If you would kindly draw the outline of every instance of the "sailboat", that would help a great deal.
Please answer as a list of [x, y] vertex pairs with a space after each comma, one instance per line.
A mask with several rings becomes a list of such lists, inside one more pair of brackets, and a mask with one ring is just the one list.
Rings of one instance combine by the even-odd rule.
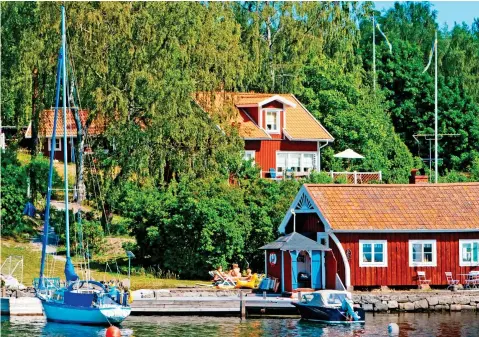
[[[121, 296], [119, 291], [115, 288], [109, 290], [100, 282], [89, 280], [81, 280], [76, 273], [70, 254], [70, 246], [68, 200], [67, 151], [64, 151], [64, 173], [66, 250], [65, 275], [66, 281], [64, 286], [60, 286], [59, 278], [49, 278], [45, 276], [45, 264], [49, 230], [54, 152], [55, 146], [51, 147], [47, 195], [43, 233], [40, 277], [35, 283], [36, 295], [41, 301], [47, 320], [65, 323], [70, 323], [94, 325], [109, 325], [121, 323], [131, 312], [126, 295]], [[66, 68], [67, 61], [66, 50], [65, 9], [62, 5], [61, 10], [62, 20], [61, 24], [62, 42], [58, 58], [56, 82], [56, 89], [53, 130], [51, 140], [54, 145], [56, 141], [56, 131], [60, 100], [60, 88], [62, 88], [63, 133], [64, 149], [67, 149], [67, 83], [68, 79]]]

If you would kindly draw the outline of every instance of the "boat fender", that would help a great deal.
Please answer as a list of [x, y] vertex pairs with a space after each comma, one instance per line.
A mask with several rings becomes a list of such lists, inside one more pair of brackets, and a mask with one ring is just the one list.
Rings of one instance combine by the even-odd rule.
[[390, 323], [388, 326], [388, 331], [389, 335], [398, 335], [399, 333], [399, 326], [395, 323]]
[[121, 337], [121, 332], [119, 328], [115, 326], [111, 326], [106, 330], [106, 333], [105, 337]]

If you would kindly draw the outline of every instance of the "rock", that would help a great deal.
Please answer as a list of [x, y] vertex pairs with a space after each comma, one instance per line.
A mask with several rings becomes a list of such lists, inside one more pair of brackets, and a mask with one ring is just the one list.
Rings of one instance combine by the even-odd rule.
[[448, 305], [452, 303], [452, 296], [442, 296], [438, 297], [438, 303], [443, 305], [446, 304]]
[[453, 298], [453, 303], [458, 304], [469, 304], [470, 302], [470, 298], [467, 296], [457, 296]]
[[391, 309], [397, 309], [399, 306], [398, 302], [394, 300], [392, 300], [388, 302], [388, 308]]
[[461, 311], [462, 306], [459, 304], [453, 304], [450, 306], [450, 310], [453, 311]]
[[476, 308], [475, 306], [464, 304], [465, 305], [461, 305], [461, 309], [464, 310], [475, 310]]
[[436, 297], [431, 297], [427, 298], [427, 300], [429, 304], [429, 306], [434, 306], [438, 304], [439, 302], [438, 298]]
[[361, 303], [361, 296], [357, 294], [353, 294], [352, 297], [353, 303], [358, 304], [356, 303]]
[[404, 303], [409, 302], [408, 296], [406, 295], [399, 295], [397, 299], [398, 303]]
[[438, 311], [447, 310], [450, 308], [446, 305], [436, 305], [434, 308], [434, 310]]
[[367, 296], [363, 296], [362, 299], [364, 303], [375, 304], [380, 302], [379, 298], [377, 296], [371, 295], [365, 295]]
[[414, 311], [415, 307], [414, 303], [408, 302], [406, 303], [404, 303], [404, 310], [409, 311]]
[[374, 307], [374, 311], [378, 312], [379, 311], [387, 311], [388, 309], [388, 305], [383, 303], [376, 303]]
[[414, 305], [415, 309], [422, 310], [428, 309], [429, 307], [428, 301], [425, 299], [424, 299], [414, 302]]
[[362, 307], [364, 311], [373, 311], [373, 305], [368, 303], [364, 303], [366, 304], [362, 304]]

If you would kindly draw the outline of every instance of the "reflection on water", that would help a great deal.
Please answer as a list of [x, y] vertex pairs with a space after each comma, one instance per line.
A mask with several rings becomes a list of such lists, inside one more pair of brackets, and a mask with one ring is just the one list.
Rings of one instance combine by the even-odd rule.
[[[297, 318], [290, 317], [282, 318], [250, 318], [242, 321], [238, 318], [230, 317], [149, 316], [147, 317], [131, 316], [121, 326], [122, 336], [209, 336], [239, 336], [250, 337], [283, 336], [293, 337], [320, 336], [387, 336], [387, 325], [392, 322], [399, 324], [400, 330], [400, 336], [440, 336], [444, 337], [459, 336], [475, 337], [479, 335], [479, 314], [472, 312], [456, 312], [454, 313], [412, 313], [367, 315], [365, 324], [337, 325], [328, 325], [302, 321]], [[42, 318], [20, 317], [2, 317], [1, 327], [2, 336], [31, 336], [66, 337], [81, 336], [79, 337], [105, 336], [105, 328], [53, 323], [48, 323]]]

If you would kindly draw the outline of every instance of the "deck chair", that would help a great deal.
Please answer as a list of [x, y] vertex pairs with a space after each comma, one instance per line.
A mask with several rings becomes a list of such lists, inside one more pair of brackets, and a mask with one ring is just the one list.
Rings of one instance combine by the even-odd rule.
[[479, 288], [479, 272], [475, 271], [471, 271], [466, 277], [465, 284], [465, 289], [470, 289]]
[[269, 170], [270, 178], [275, 179], [276, 179], [276, 170], [274, 168], [270, 168]]
[[445, 272], [445, 274], [448, 285], [447, 289], [450, 289], [454, 287], [454, 286], [459, 284], [459, 280], [455, 280], [453, 277], [452, 272]]
[[222, 276], [218, 271], [214, 270], [209, 272], [210, 276], [212, 276], [214, 281], [213, 281], [215, 286], [222, 287], [235, 287], [236, 285], [236, 283], [231, 277], [227, 276]]
[[429, 286], [431, 280], [426, 279], [426, 272], [424, 271], [417, 271], [417, 276], [419, 284], [420, 287], [425, 286]]

